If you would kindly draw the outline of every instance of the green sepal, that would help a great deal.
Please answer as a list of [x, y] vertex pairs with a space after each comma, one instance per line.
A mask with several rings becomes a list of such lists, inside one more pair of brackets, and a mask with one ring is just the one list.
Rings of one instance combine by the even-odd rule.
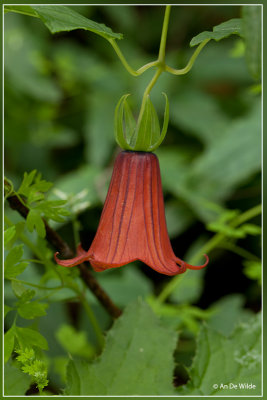
[[115, 130], [115, 137], [118, 144], [124, 150], [152, 152], [161, 144], [165, 137], [167, 130], [169, 118], [169, 104], [168, 99], [165, 93], [163, 93], [166, 100], [162, 132], [160, 132], [160, 126], [157, 113], [148, 95], [146, 99], [143, 113], [136, 127], [135, 121], [127, 100], [128, 94], [122, 96], [117, 105], [115, 111], [115, 122], [114, 126]]
[[140, 123], [138, 124], [137, 129], [136, 139], [135, 150], [140, 151], [149, 151], [149, 149], [154, 143], [154, 142], [158, 140], [160, 136], [160, 128], [158, 118], [154, 107], [150, 99], [149, 94], [146, 99], [143, 115], [141, 117]]
[[164, 92], [162, 93], [165, 98], [165, 103], [164, 120], [162, 130], [160, 136], [158, 140], [155, 144], [150, 147], [149, 151], [154, 151], [160, 146], [164, 139], [166, 135], [169, 121], [169, 103], [167, 95]]
[[115, 134], [115, 138], [117, 143], [122, 149], [127, 150], [133, 150], [127, 142], [124, 136], [123, 123], [124, 111], [125, 107], [124, 107], [126, 100], [129, 95], [130, 94], [126, 94], [121, 97], [116, 107], [115, 112], [114, 126]]

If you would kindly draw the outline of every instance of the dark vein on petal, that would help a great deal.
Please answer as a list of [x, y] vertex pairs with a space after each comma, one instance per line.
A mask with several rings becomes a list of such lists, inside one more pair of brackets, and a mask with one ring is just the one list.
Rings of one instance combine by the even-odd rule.
[[[147, 242], [148, 249], [151, 256], [154, 264], [155, 264], [154, 256], [153, 255], [150, 249], [149, 238], [147, 227], [146, 217], [145, 208], [145, 174], [144, 169], [145, 171], [146, 167], [147, 166], [145, 165], [143, 169], [143, 188], [142, 192], [143, 200], [143, 212], [144, 222], [145, 234]], [[146, 161], [145, 159], [144, 162], [146, 164]]]
[[151, 161], [149, 165], [150, 169], [150, 212], [152, 225], [152, 229], [154, 246], [158, 259], [164, 268], [165, 268], [165, 264], [163, 263], [161, 258], [158, 252], [158, 250], [155, 239], [155, 228], [153, 212], [153, 198], [152, 193], [153, 189], [153, 174]]
[[123, 251], [122, 251], [120, 259], [121, 261], [122, 256], [124, 253], [128, 237], [128, 235], [132, 219], [133, 213], [133, 207], [135, 202], [136, 192], [137, 183], [138, 167], [140, 165], [137, 165], [136, 170], [135, 183], [134, 190], [134, 194], [132, 204], [130, 215], [130, 216], [127, 229], [125, 240]]
[[[118, 189], [118, 194], [117, 194], [114, 208], [112, 218], [112, 226], [111, 230], [109, 246], [108, 253], [106, 259], [107, 260], [108, 260], [110, 253], [111, 249], [111, 245], [114, 228], [114, 223], [115, 217], [118, 201], [120, 191], [120, 187], [123, 179], [124, 178], [124, 174], [123, 172], [120, 176], [120, 180], [118, 183], [119, 191]], [[121, 168], [125, 173], [124, 168], [124, 164], [126, 163], [125, 158], [123, 159], [122, 168]], [[116, 172], [118, 173], [117, 170]]]
[[[127, 173], [127, 180], [125, 192], [124, 199], [124, 201], [121, 216], [120, 220], [119, 227], [116, 244], [111, 261], [111, 263], [112, 263], [116, 254], [118, 246], [120, 236], [121, 232], [122, 224], [124, 217], [124, 213], [128, 196], [129, 192], [130, 174], [131, 167], [132, 163], [132, 159], [131, 158]], [[119, 197], [118, 195], [117, 198]]]
[[[156, 177], [157, 189], [157, 210], [158, 216], [159, 234], [159, 242], [162, 256], [165, 259], [163, 252], [162, 240], [161, 231], [160, 211], [160, 206], [161, 194], [159, 189], [159, 185], [161, 188], [160, 175], [160, 171], [159, 166], [157, 161], [156, 165], [157, 171]], [[173, 272], [173, 271], [170, 267], [169, 268], [167, 263], [166, 262], [165, 266], [168, 271]], [[164, 219], [165, 217], [165, 211], [164, 213]], [[163, 206], [164, 208], [164, 203]], [[169, 239], [168, 237], [166, 238]], [[168, 235], [168, 231], [167, 234]], [[164, 212], [164, 209], [163, 210]]]

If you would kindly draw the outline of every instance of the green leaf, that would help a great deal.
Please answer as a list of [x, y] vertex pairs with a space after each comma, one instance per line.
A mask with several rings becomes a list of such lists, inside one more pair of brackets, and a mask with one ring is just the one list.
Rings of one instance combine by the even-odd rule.
[[[248, 115], [238, 120], [234, 120], [217, 140], [212, 143], [191, 166], [184, 175], [184, 181], [174, 180], [168, 187], [171, 192], [185, 199], [199, 217], [206, 222], [214, 220], [214, 216], [213, 203], [217, 203], [228, 197], [236, 187], [246, 181], [254, 174], [260, 171], [261, 163], [261, 110], [257, 102], [254, 107]], [[171, 182], [170, 176], [167, 181]]]
[[26, 220], [26, 225], [29, 231], [31, 232], [35, 229], [40, 237], [43, 238], [46, 236], [46, 231], [44, 222], [40, 214], [37, 210], [33, 209], [31, 209], [28, 214]]
[[238, 324], [247, 320], [251, 316], [251, 312], [244, 308], [245, 300], [243, 296], [238, 294], [229, 295], [222, 298], [216, 302], [211, 305], [210, 309], [214, 311], [206, 324], [215, 329], [219, 332], [227, 336], [231, 334], [236, 326]]
[[65, 221], [65, 217], [70, 215], [70, 212], [66, 209], [61, 206], [65, 205], [67, 202], [64, 200], [57, 200], [51, 201], [47, 200], [40, 203], [36, 205], [34, 209], [39, 212], [43, 214], [47, 219], [51, 219], [58, 222], [63, 222]]
[[8, 254], [5, 260], [5, 268], [7, 268], [11, 267], [16, 264], [20, 261], [23, 255], [23, 244], [16, 246], [13, 248], [11, 250]]
[[23, 256], [23, 245], [18, 245], [11, 249], [6, 258], [5, 263], [5, 268], [4, 272], [5, 278], [10, 279], [14, 278], [23, 272], [28, 265], [29, 263], [25, 261], [21, 261], [21, 257]]
[[[221, 396], [233, 395], [233, 390], [228, 387], [222, 388], [221, 384], [229, 385], [229, 383], [236, 384], [237, 388], [234, 391], [234, 395], [260, 395], [261, 391], [261, 319], [259, 315], [253, 317], [246, 323], [241, 323], [235, 330], [232, 335], [228, 338], [209, 327], [203, 325], [198, 336], [196, 356], [189, 371], [190, 381], [185, 385], [177, 389], [177, 393], [184, 395], [223, 395]], [[239, 385], [244, 383], [251, 383], [256, 386], [254, 390], [249, 390]], [[214, 387], [217, 383], [218, 387]]]
[[139, 296], [144, 298], [153, 292], [151, 281], [133, 264], [127, 266], [130, 267], [119, 271], [105, 271], [99, 278], [99, 282], [104, 289], [111, 297], [115, 303], [121, 306], [125, 306], [131, 302], [135, 301]]
[[48, 384], [47, 375], [47, 366], [45, 362], [37, 359], [36, 358], [34, 350], [26, 348], [24, 349], [17, 349], [16, 351], [19, 355], [16, 357], [17, 361], [21, 364], [21, 368], [23, 372], [32, 376], [33, 381], [36, 385], [40, 392], [45, 386], [49, 385]]
[[86, 189], [86, 193], [83, 199], [84, 202], [87, 202], [88, 206], [96, 205], [99, 201], [99, 197], [97, 193], [96, 186], [96, 182], [99, 177], [101, 173], [100, 169], [88, 165], [67, 174], [66, 174], [60, 179], [55, 183], [55, 187], [53, 195], [59, 193], [60, 195], [63, 194], [65, 198], [70, 197], [70, 201], [78, 193], [83, 193]]
[[170, 298], [173, 302], [185, 304], [186, 303], [194, 303], [198, 299], [202, 292], [204, 281], [203, 277], [205, 272], [204, 270], [196, 271], [198, 272], [188, 270], [186, 273], [182, 274], [180, 278], [179, 284], [175, 290], [171, 294]]
[[8, 313], [13, 310], [13, 307], [7, 306], [5, 303], [4, 306], [4, 319]]
[[14, 345], [15, 335], [15, 331], [14, 327], [11, 327], [4, 335], [4, 362], [6, 363], [9, 359], [13, 351]]
[[115, 322], [113, 328], [108, 332], [105, 349], [97, 361], [92, 364], [85, 362], [71, 361], [68, 367], [67, 377], [68, 385], [65, 394], [70, 395], [144, 395], [173, 394], [172, 378], [174, 363], [172, 355], [176, 345], [177, 337], [176, 333], [163, 327], [146, 303], [139, 301], [131, 304], [125, 309], [123, 315]]
[[48, 306], [49, 305], [45, 303], [41, 303], [34, 301], [33, 302], [29, 302], [22, 304], [18, 307], [18, 312], [20, 316], [26, 319], [33, 319], [36, 317], [40, 317], [46, 315], [46, 311], [45, 311]]
[[177, 93], [172, 103], [171, 112], [171, 119], [173, 124], [179, 129], [183, 129], [188, 134], [196, 137], [207, 146], [217, 141], [229, 125], [230, 121], [228, 117], [216, 103], [211, 95], [189, 87], [185, 92]]
[[52, 33], [75, 30], [76, 29], [82, 29], [90, 31], [95, 33], [103, 37], [108, 40], [111, 39], [122, 39], [123, 35], [119, 33], [115, 33], [108, 27], [103, 24], [100, 24], [87, 18], [71, 9], [69, 7], [59, 6], [53, 6], [48, 5], [44, 6], [32, 6], [32, 9], [36, 12], [47, 27]]
[[7, 396], [17, 395], [18, 396], [24, 396], [29, 387], [31, 382], [31, 378], [26, 375], [20, 370], [10, 363], [9, 363], [5, 366], [4, 371], [4, 395]]
[[19, 298], [19, 304], [23, 304], [28, 302], [29, 301], [34, 297], [36, 292], [35, 291], [35, 290], [30, 289], [26, 289], [18, 296]]
[[[87, 97], [85, 106], [87, 107], [84, 131], [85, 129], [85, 139], [84, 154], [88, 163], [97, 167], [102, 167], [107, 165], [111, 155], [111, 150], [114, 145], [114, 138], [112, 134], [112, 124], [114, 116], [113, 115], [114, 111], [111, 105], [117, 95], [117, 91], [112, 91], [100, 89], [94, 91], [94, 96]], [[117, 77], [111, 75], [109, 79], [115, 79], [117, 82]], [[104, 72], [104, 79], [103, 86], [106, 82], [106, 75]], [[104, 114], [105, 118], [102, 118]], [[103, 75], [100, 71], [101, 76]], [[99, 60], [99, 65], [101, 64]]]
[[247, 6], [242, 6], [242, 28], [246, 46], [245, 53], [248, 68], [252, 76], [255, 80], [259, 80], [261, 76], [261, 33], [261, 5], [256, 5], [254, 6], [251, 5]]
[[34, 170], [29, 173], [26, 172], [25, 171], [23, 180], [17, 192], [19, 194], [21, 194], [27, 197], [29, 194], [31, 190], [30, 186], [32, 184], [37, 172], [37, 170]]
[[12, 240], [16, 233], [16, 228], [14, 224], [13, 226], [12, 226], [8, 228], [4, 231], [4, 246], [6, 247], [7, 244]]
[[38, 16], [31, 6], [15, 6], [11, 5], [13, 6], [4, 6], [4, 11], [5, 13], [9, 12], [13, 12], [22, 14], [38, 18]]
[[166, 201], [165, 204], [165, 210], [167, 227], [169, 235], [171, 239], [177, 236], [183, 232], [191, 226], [194, 221], [194, 216], [191, 210], [184, 204], [178, 200], [174, 200]]
[[12, 281], [11, 283], [12, 289], [16, 297], [19, 298], [23, 295], [23, 293], [27, 291], [29, 289], [26, 289], [24, 285], [20, 282]]
[[213, 28], [213, 32], [205, 31], [192, 38], [190, 45], [192, 47], [201, 43], [205, 40], [209, 39], [213, 39], [217, 41], [228, 37], [233, 34], [238, 34], [236, 35], [242, 36], [242, 23], [241, 19], [237, 18], [227, 21], [222, 23], [214, 27]]
[[243, 263], [245, 267], [244, 269], [244, 273], [249, 279], [257, 281], [259, 285], [261, 285], [262, 277], [262, 263], [259, 261], [253, 261], [247, 260], [243, 262]]
[[87, 339], [86, 332], [82, 331], [78, 332], [72, 326], [68, 325], [61, 325], [61, 327], [57, 330], [55, 335], [57, 339], [62, 346], [66, 351], [72, 355], [75, 355], [91, 359], [95, 353], [94, 348], [90, 344]]
[[17, 339], [20, 344], [22, 348], [30, 348], [34, 346], [38, 347], [44, 350], [48, 350], [48, 345], [46, 339], [37, 331], [30, 328], [28, 328], [16, 327], [16, 331], [15, 331]]

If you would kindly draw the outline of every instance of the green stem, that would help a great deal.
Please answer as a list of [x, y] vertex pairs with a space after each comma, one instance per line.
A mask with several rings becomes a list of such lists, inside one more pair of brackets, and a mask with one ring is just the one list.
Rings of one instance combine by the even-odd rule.
[[218, 245], [220, 246], [217, 247], [222, 248], [228, 250], [246, 259], [256, 261], [261, 261], [261, 259], [252, 253], [238, 246], [233, 243], [228, 242], [224, 242]]
[[162, 30], [160, 45], [159, 53], [158, 57], [158, 61], [164, 63], [165, 63], [165, 52], [167, 35], [168, 29], [169, 19], [171, 7], [170, 5], [167, 5], [165, 11], [164, 20]]
[[146, 64], [138, 69], [137, 71], [138, 75], [140, 75], [147, 70], [152, 67], [157, 67], [159, 63], [157, 59], [156, 61], [151, 62]]
[[138, 117], [137, 126], [137, 132], [139, 126], [141, 122], [144, 111], [147, 98], [162, 72], [165, 70], [165, 52], [167, 35], [171, 6], [167, 5], [169, 6], [166, 6], [163, 24], [159, 51], [158, 60], [153, 65], [157, 66], [157, 70], [154, 75], [152, 79], [149, 83], [145, 90], [143, 95], [142, 102], [139, 115]]
[[262, 206], [261, 204], [258, 205], [246, 211], [242, 214], [236, 217], [234, 221], [231, 224], [232, 227], [235, 227], [242, 224], [248, 220], [249, 220], [261, 214]]
[[94, 314], [85, 297], [80, 292], [79, 297], [79, 298], [89, 319], [95, 332], [98, 343], [100, 350], [103, 348], [104, 344], [105, 343], [103, 334], [101, 329]]
[[37, 288], [41, 290], [58, 290], [63, 288], [65, 286], [51, 287], [41, 286], [41, 285], [30, 283], [26, 281], [15, 279], [17, 278], [12, 278], [9, 280], [21, 283], [26, 285], [29, 286]]
[[166, 71], [174, 75], [182, 75], [188, 73], [191, 69], [197, 57], [203, 48], [209, 41], [211, 39], [207, 39], [200, 43], [199, 45], [191, 57], [187, 65], [182, 69], [175, 69], [166, 65], [165, 68]]
[[79, 224], [79, 223], [76, 217], [75, 213], [72, 214], [74, 215], [71, 221], [72, 222], [72, 226], [74, 239], [75, 247], [77, 248], [78, 245], [80, 241], [78, 228]]
[[139, 76], [141, 74], [136, 71], [130, 66], [125, 58], [122, 53], [116, 41], [117, 40], [112, 39], [108, 39], [108, 40], [111, 45], [122, 63], [125, 68], [131, 75], [135, 76]]
[[[210, 240], [204, 244], [194, 256], [190, 259], [189, 263], [192, 264], [196, 263], [202, 255], [206, 253], [210, 253], [214, 248], [218, 247], [221, 242], [225, 239], [226, 235], [223, 233], [216, 233]], [[251, 219], [255, 217], [261, 213], [261, 205], [258, 205], [245, 212], [241, 215], [236, 217], [231, 224], [232, 227], [236, 227]], [[157, 298], [158, 303], [163, 303], [180, 283], [183, 278], [178, 275], [169, 281], [169, 283], [164, 287], [162, 291]]]
[[152, 79], [145, 90], [143, 96], [140, 111], [138, 118], [137, 125], [137, 131], [142, 119], [143, 113], [144, 113], [147, 96], [149, 95], [153, 87], [157, 81], [162, 71], [161, 69], [157, 69]]

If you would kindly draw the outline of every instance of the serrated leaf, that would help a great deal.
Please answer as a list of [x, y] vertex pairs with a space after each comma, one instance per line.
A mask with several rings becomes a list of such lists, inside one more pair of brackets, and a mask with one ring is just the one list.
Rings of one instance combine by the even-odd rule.
[[20, 187], [19, 188], [17, 192], [19, 194], [21, 194], [27, 197], [28, 196], [31, 189], [30, 187], [36, 175], [37, 171], [38, 170], [34, 170], [29, 173], [25, 172], [24, 175], [24, 177]]
[[12, 226], [8, 228], [4, 231], [4, 246], [6, 247], [7, 244], [12, 240], [16, 233], [16, 228], [14, 224], [13, 226]]
[[216, 302], [212, 304], [210, 309], [214, 311], [211, 316], [207, 322], [209, 326], [215, 329], [219, 332], [227, 336], [231, 334], [238, 323], [248, 320], [251, 316], [252, 312], [247, 309], [244, 309], [245, 298], [240, 294], [232, 294], [234, 295], [229, 295], [222, 298]]
[[40, 317], [46, 315], [46, 311], [45, 311], [48, 306], [49, 305], [45, 303], [41, 303], [34, 301], [33, 302], [29, 302], [22, 304], [18, 307], [18, 312], [20, 316], [26, 319], [33, 319], [36, 317]]
[[13, 327], [11, 327], [4, 335], [4, 362], [6, 363], [9, 359], [13, 351], [14, 345], [15, 336], [15, 332]]
[[5, 261], [5, 268], [8, 268], [18, 263], [21, 259], [23, 255], [23, 245], [18, 245], [11, 249], [7, 255]]
[[33, 10], [36, 12], [47, 27], [51, 32], [51, 33], [55, 33], [65, 31], [69, 31], [77, 29], [82, 29], [90, 31], [95, 33], [103, 37], [108, 40], [111, 39], [122, 39], [123, 35], [119, 33], [115, 33], [108, 27], [103, 24], [100, 24], [94, 21], [89, 19], [78, 13], [68, 7], [62, 6], [53, 6], [48, 5], [44, 6], [32, 6]]
[[236, 35], [242, 36], [242, 23], [241, 19], [237, 18], [227, 21], [222, 23], [214, 27], [213, 28], [213, 32], [207, 31], [205, 31], [192, 38], [190, 42], [190, 46], [192, 47], [199, 44], [208, 39], [212, 39], [216, 41], [226, 38], [233, 34], [238, 34]]
[[86, 332], [82, 331], [76, 331], [72, 326], [68, 325], [63, 325], [56, 331], [56, 337], [59, 342], [66, 351], [72, 355], [76, 355], [85, 358], [89, 358], [89, 359], [93, 357], [95, 353], [93, 346], [88, 342]]
[[23, 256], [23, 245], [18, 245], [11, 249], [6, 258], [5, 263], [5, 267], [4, 274], [5, 278], [10, 279], [14, 278], [23, 272], [28, 265], [29, 263], [25, 261], [21, 261], [21, 257]]
[[21, 274], [26, 268], [29, 264], [29, 263], [25, 261], [26, 262], [21, 262], [17, 264], [12, 266], [5, 270], [5, 278], [10, 279], [14, 278]]
[[61, 207], [61, 206], [66, 204], [67, 202], [64, 200], [57, 200], [53, 201], [48, 200], [36, 205], [34, 209], [39, 211], [39, 212], [44, 214], [44, 215], [47, 219], [51, 219], [58, 222], [64, 222], [65, 220], [64, 216], [69, 216], [70, 212], [66, 209]]
[[7, 396], [17, 395], [20, 396], [24, 396], [31, 383], [31, 378], [23, 373], [23, 372], [14, 366], [10, 363], [9, 363], [5, 366], [4, 371], [4, 395]]
[[[260, 395], [261, 391], [261, 322], [260, 315], [252, 317], [248, 322], [240, 324], [229, 338], [204, 325], [199, 334], [197, 342], [197, 352], [191, 368], [189, 369], [190, 380], [187, 384], [177, 389], [177, 393], [184, 395], [221, 395], [225, 396], [233, 394], [233, 388], [222, 388], [220, 384], [236, 384], [235, 395], [248, 395], [248, 389], [242, 387], [240, 384], [251, 383], [256, 386], [253, 391], [253, 395]], [[217, 383], [218, 386], [214, 388]]]
[[28, 328], [16, 327], [15, 333], [19, 343], [22, 348], [30, 348], [34, 346], [38, 347], [44, 350], [48, 350], [48, 345], [46, 340], [38, 331]]
[[19, 298], [23, 295], [23, 293], [27, 291], [29, 289], [26, 289], [24, 285], [20, 282], [14, 281], [11, 282], [12, 289], [16, 297]]
[[20, 297], [19, 295], [19, 304], [21, 305], [25, 303], [30, 301], [35, 295], [35, 290], [29, 289], [25, 289], [22, 293]]
[[68, 385], [65, 395], [144, 395], [173, 394], [172, 377], [174, 365], [173, 354], [177, 340], [177, 334], [173, 331], [169, 330], [162, 326], [147, 304], [139, 301], [131, 304], [125, 309], [123, 315], [115, 322], [113, 327], [107, 335], [106, 345], [102, 354], [96, 362], [92, 364], [85, 362], [71, 361], [68, 367], [67, 377]]
[[48, 191], [53, 185], [53, 183], [51, 182], [45, 181], [47, 180], [42, 180], [40, 175], [38, 175], [35, 182], [33, 186], [36, 191], [42, 192], [44, 193]]
[[259, 80], [261, 75], [261, 19], [261, 5], [251, 5], [247, 6], [242, 6], [242, 28], [244, 36], [246, 48], [245, 49], [245, 54], [248, 67], [249, 70], [254, 79]]
[[37, 210], [33, 209], [31, 209], [28, 214], [26, 220], [26, 225], [29, 231], [31, 232], [35, 229], [40, 237], [43, 238], [46, 236], [46, 231], [44, 222], [40, 214]]

